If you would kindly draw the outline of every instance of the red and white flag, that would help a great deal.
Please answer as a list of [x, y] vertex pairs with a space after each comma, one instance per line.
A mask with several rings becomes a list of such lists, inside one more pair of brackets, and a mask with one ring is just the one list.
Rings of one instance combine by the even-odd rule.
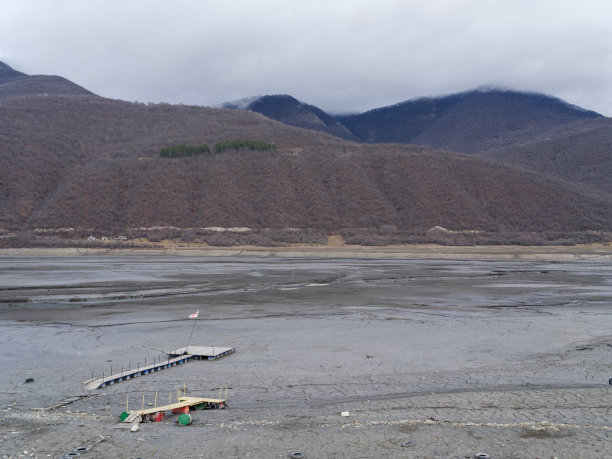
[[199, 310], [194, 313], [189, 315], [189, 318], [194, 318], [194, 319], [198, 317], [199, 311]]

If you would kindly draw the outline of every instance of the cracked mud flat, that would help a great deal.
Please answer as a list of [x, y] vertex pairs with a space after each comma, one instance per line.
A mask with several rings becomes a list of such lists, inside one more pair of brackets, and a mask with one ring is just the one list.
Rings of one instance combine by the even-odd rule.
[[[287, 458], [292, 451], [301, 451], [304, 458], [470, 457], [483, 452], [494, 458], [612, 458], [612, 354], [612, 266], [609, 261], [381, 260], [113, 256], [71, 257], [0, 256], [0, 408], [0, 457], [61, 457], [80, 446], [92, 446], [82, 457], [120, 458], [155, 457], [224, 457]], [[82, 382], [96, 375], [154, 361], [162, 351], [186, 346], [193, 323], [186, 315], [200, 311], [191, 343], [235, 347], [238, 352], [216, 361], [195, 361], [87, 393]], [[215, 397], [228, 384], [229, 409], [191, 412], [194, 424], [179, 428], [173, 415], [158, 423], [142, 423], [138, 432], [116, 427], [128, 397], [131, 408], [149, 407], [158, 391], [158, 404], [167, 403], [169, 395], [185, 384], [187, 395]]]

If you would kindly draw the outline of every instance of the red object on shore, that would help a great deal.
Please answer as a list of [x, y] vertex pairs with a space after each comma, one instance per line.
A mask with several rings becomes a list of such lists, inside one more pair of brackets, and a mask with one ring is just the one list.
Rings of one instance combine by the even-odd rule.
[[186, 407], [177, 408], [173, 409], [172, 412], [174, 414], [185, 414], [189, 413], [189, 406], [184, 406]]
[[161, 411], [159, 412], [158, 412], [151, 414], [150, 419], [153, 422], [159, 422], [165, 419], [166, 415], [165, 411]]

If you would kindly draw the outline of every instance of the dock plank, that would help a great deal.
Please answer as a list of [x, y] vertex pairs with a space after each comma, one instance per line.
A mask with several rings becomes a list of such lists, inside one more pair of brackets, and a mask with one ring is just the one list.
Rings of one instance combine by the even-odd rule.
[[94, 390], [108, 384], [112, 384], [116, 381], [139, 376], [151, 372], [151, 370], [156, 371], [178, 364], [179, 362], [192, 360], [193, 356], [187, 355], [183, 355], [183, 356], [171, 358], [170, 359], [144, 366], [128, 370], [101, 378], [97, 378], [92, 380], [88, 380], [83, 382], [86, 386], [86, 390]]

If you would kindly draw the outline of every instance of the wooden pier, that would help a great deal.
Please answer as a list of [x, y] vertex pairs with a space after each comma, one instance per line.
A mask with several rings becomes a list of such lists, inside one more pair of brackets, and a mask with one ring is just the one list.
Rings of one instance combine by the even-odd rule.
[[[144, 394], [143, 397], [143, 408], [139, 410], [130, 410], [126, 405], [126, 411], [122, 412], [120, 418], [123, 423], [134, 423], [151, 421], [156, 422], [163, 421], [166, 417], [166, 412], [170, 411], [174, 414], [187, 414], [191, 408], [198, 410], [211, 409], [225, 409], [227, 406], [227, 385], [226, 390], [225, 397], [222, 397], [222, 390], [221, 388], [219, 398], [196, 397], [178, 396], [177, 401], [166, 405], [155, 406], [152, 408], [144, 408]], [[157, 400], [157, 392], [154, 400]]]
[[192, 360], [212, 360], [217, 359], [231, 353], [235, 352], [235, 348], [225, 347], [189, 346], [190, 347], [181, 348], [167, 353], [168, 359], [144, 366], [126, 370], [121, 372], [100, 378], [91, 379], [83, 382], [87, 390], [93, 390], [110, 385], [165, 369], [173, 367]]

